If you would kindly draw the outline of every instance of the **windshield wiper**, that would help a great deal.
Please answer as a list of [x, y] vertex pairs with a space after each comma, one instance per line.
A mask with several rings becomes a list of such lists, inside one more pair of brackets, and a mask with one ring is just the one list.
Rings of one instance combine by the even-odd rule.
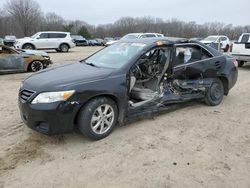
[[99, 66], [94, 65], [96, 64], [90, 63], [85, 62], [85, 64], [95, 67], [99, 68], [97, 67]]

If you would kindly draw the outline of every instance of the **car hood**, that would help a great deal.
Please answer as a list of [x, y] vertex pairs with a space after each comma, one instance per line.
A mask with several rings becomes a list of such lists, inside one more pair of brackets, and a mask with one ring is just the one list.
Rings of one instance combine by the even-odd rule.
[[36, 41], [34, 39], [29, 37], [24, 37], [26, 38], [20, 38], [15, 40], [18, 42], [23, 42], [32, 41]]
[[44, 70], [34, 74], [29, 77], [24, 81], [23, 86], [24, 89], [28, 89], [30, 90], [39, 92], [44, 91], [55, 91], [62, 90], [70, 88], [71, 89], [75, 89], [71, 87], [73, 87], [78, 84], [81, 84], [96, 81], [102, 79], [109, 76], [112, 72], [112, 69], [100, 68], [91, 66], [84, 63], [79, 62], [75, 62], [77, 63], [74, 63], [63, 66], [53, 68]]
[[45, 51], [31, 50], [21, 50], [24, 52], [21, 52], [27, 55], [33, 55], [47, 57], [49, 56], [48, 53], [44, 52]]

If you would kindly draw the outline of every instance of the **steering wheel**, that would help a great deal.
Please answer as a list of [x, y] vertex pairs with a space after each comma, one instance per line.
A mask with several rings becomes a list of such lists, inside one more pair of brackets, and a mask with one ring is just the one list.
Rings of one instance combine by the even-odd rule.
[[143, 74], [139, 66], [137, 65], [135, 65], [135, 66], [132, 72], [133, 72], [133, 73], [136, 78], [137, 79], [141, 79], [143, 76]]

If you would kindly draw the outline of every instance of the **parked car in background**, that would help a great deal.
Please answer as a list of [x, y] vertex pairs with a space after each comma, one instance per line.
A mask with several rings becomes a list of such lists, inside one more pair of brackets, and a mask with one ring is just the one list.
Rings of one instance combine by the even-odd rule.
[[97, 45], [100, 46], [104, 46], [104, 40], [99, 38], [95, 38], [97, 39], [93, 39], [97, 41]]
[[88, 45], [91, 46], [98, 46], [99, 43], [97, 43], [99, 42], [93, 39], [89, 40], [88, 41]]
[[238, 41], [233, 43], [232, 50], [231, 54], [238, 60], [239, 66], [240, 67], [242, 67], [245, 63], [250, 62], [250, 33], [244, 33], [239, 37]]
[[110, 40], [105, 43], [105, 46], [108, 46], [113, 44], [119, 41], [120, 39], [120, 37], [114, 37], [113, 40]]
[[12, 35], [8, 35], [4, 37], [4, 45], [9, 46], [14, 46], [14, 44], [16, 41], [16, 36]]
[[76, 46], [87, 46], [88, 45], [88, 41], [86, 40], [87, 39], [80, 35], [71, 35], [72, 40], [73, 38], [73, 42], [74, 42]]
[[29, 71], [36, 72], [48, 67], [48, 65], [52, 63], [49, 56], [46, 52], [33, 50], [16, 50], [7, 46], [3, 45], [0, 45], [0, 74], [16, 72], [24, 72]]
[[25, 80], [22, 85], [19, 92], [19, 103], [20, 113], [24, 123], [34, 130], [46, 134], [54, 134], [70, 132], [77, 128], [87, 137], [91, 139], [98, 140], [103, 138], [109, 135], [117, 124], [123, 124], [126, 120], [145, 116], [160, 111], [174, 109], [182, 103], [193, 100], [203, 100], [208, 105], [212, 106], [219, 105], [223, 99], [224, 95], [228, 95], [229, 91], [236, 83], [238, 74], [237, 61], [230, 56], [224, 55], [212, 48], [196, 41], [189, 41], [185, 39], [169, 38], [159, 38], [136, 39], [127, 41], [121, 41], [101, 50], [93, 55], [79, 62], [56, 68], [33, 75]]
[[58, 52], [68, 52], [70, 48], [76, 47], [75, 46], [75, 44], [72, 39], [70, 35], [70, 33], [66, 32], [48, 31], [45, 31], [43, 32], [39, 32], [30, 37], [26, 37], [21, 39], [17, 39], [17, 40], [14, 46], [15, 46], [16, 49], [32, 49], [30, 50], [39, 49], [44, 49], [42, 50], [49, 49], [53, 49], [57, 51]]
[[145, 38], [160, 37], [164, 37], [164, 36], [163, 34], [155, 33], [130, 33], [126, 35], [121, 38], [121, 40], [126, 40], [140, 38]]
[[107, 42], [114, 41], [114, 38], [110, 37], [105, 37], [104, 40], [104, 44], [106, 47]]
[[199, 41], [203, 40], [205, 38], [198, 37], [194, 37], [196, 38], [190, 38], [190, 40], [194, 40]]
[[2, 38], [0, 38], [0, 44], [4, 44], [4, 39]]
[[230, 47], [230, 41], [228, 37], [223, 35], [211, 35], [213, 36], [209, 36], [202, 40], [200, 41], [206, 45], [208, 45], [218, 50], [219, 44], [221, 45], [221, 49], [225, 52], [229, 52], [228, 51]]

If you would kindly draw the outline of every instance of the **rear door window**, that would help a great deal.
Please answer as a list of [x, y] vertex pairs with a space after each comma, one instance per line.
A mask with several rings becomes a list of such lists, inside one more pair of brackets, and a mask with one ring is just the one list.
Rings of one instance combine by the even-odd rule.
[[175, 66], [181, 65], [198, 61], [206, 59], [213, 57], [212, 56], [208, 51], [204, 49], [199, 46], [195, 45], [185, 45], [181, 46], [177, 46], [176, 49], [176, 54], [175, 58], [174, 65]]
[[50, 33], [49, 36], [49, 38], [65, 38], [67, 34], [61, 33]]

